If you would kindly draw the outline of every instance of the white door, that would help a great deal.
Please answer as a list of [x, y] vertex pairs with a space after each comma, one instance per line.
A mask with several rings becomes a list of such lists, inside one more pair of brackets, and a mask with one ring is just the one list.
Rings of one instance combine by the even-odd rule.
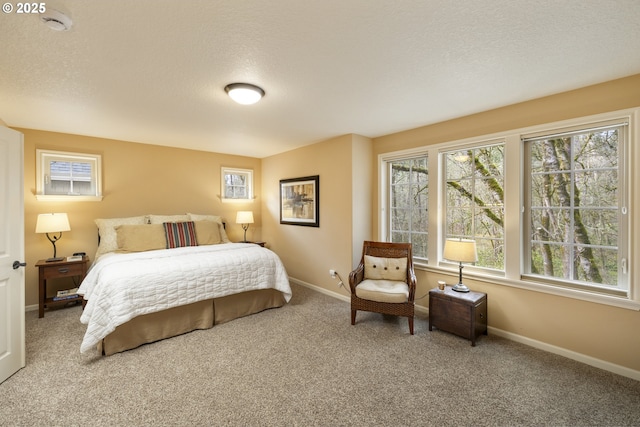
[[0, 383], [25, 366], [25, 294], [24, 287], [25, 277], [24, 266], [19, 266], [24, 260], [24, 239], [23, 160], [23, 134], [0, 125]]

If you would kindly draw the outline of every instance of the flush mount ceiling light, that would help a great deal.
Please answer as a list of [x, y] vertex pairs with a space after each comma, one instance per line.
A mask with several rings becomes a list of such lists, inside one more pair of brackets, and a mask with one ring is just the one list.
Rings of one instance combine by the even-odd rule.
[[265, 94], [264, 90], [257, 86], [245, 83], [233, 83], [226, 86], [225, 90], [232, 99], [236, 102], [240, 104], [246, 105], [250, 105], [255, 103], [259, 101]]
[[72, 20], [68, 16], [61, 12], [55, 9], [47, 8], [46, 11], [40, 14], [40, 20], [43, 22], [50, 28], [57, 31], [66, 31], [70, 29], [72, 25]]

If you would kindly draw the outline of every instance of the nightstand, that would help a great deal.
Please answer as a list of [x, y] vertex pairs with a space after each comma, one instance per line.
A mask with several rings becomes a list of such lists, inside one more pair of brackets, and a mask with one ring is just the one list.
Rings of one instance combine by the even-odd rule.
[[239, 243], [250, 243], [258, 245], [262, 247], [265, 247], [266, 244], [267, 243], [262, 241], [258, 242], [249, 241], [246, 241], [242, 242]]
[[52, 279], [70, 277], [77, 277], [78, 287], [86, 275], [89, 259], [87, 256], [83, 256], [82, 260], [78, 261], [67, 261], [66, 258], [62, 261], [56, 262], [48, 262], [45, 260], [38, 261], [35, 266], [39, 268], [39, 318], [44, 317], [44, 309], [49, 307], [65, 305], [71, 302], [81, 302], [83, 297], [79, 295], [73, 298], [59, 300], [55, 300], [47, 297], [47, 280]]
[[487, 322], [487, 294], [485, 293], [472, 291], [465, 293], [455, 291], [449, 286], [445, 286], [444, 292], [437, 288], [429, 290], [429, 332], [434, 327], [463, 337], [471, 340], [471, 345], [475, 346], [476, 339], [482, 334], [488, 335]]

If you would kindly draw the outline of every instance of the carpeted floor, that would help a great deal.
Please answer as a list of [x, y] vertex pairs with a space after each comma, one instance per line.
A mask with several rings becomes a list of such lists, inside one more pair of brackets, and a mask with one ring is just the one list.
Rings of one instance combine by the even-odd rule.
[[245, 426], [388, 426], [421, 425], [430, 426], [609, 426], [640, 425], [640, 382], [633, 380], [495, 336], [482, 336], [474, 348], [464, 339], [436, 330], [429, 332], [426, 317], [416, 318], [416, 336], [409, 335], [406, 320], [359, 312], [356, 326], [350, 326], [349, 304], [303, 287], [293, 285], [294, 297], [285, 307], [268, 311], [108, 357], [78, 353], [85, 326], [79, 323], [80, 307], [50, 311], [40, 320], [35, 312], [27, 313], [27, 366], [0, 385], [0, 426], [145, 425], [167, 426], [214, 425]]

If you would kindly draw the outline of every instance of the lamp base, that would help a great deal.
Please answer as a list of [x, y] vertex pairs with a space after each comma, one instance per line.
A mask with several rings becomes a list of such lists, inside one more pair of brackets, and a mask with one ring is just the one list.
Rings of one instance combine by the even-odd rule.
[[458, 283], [452, 287], [452, 290], [459, 292], [464, 292], [462, 293], [470, 292], [470, 290], [467, 286], [462, 283]]
[[46, 259], [46, 262], [59, 262], [64, 260], [64, 258], [62, 257], [52, 257], [54, 258], [50, 258]]

